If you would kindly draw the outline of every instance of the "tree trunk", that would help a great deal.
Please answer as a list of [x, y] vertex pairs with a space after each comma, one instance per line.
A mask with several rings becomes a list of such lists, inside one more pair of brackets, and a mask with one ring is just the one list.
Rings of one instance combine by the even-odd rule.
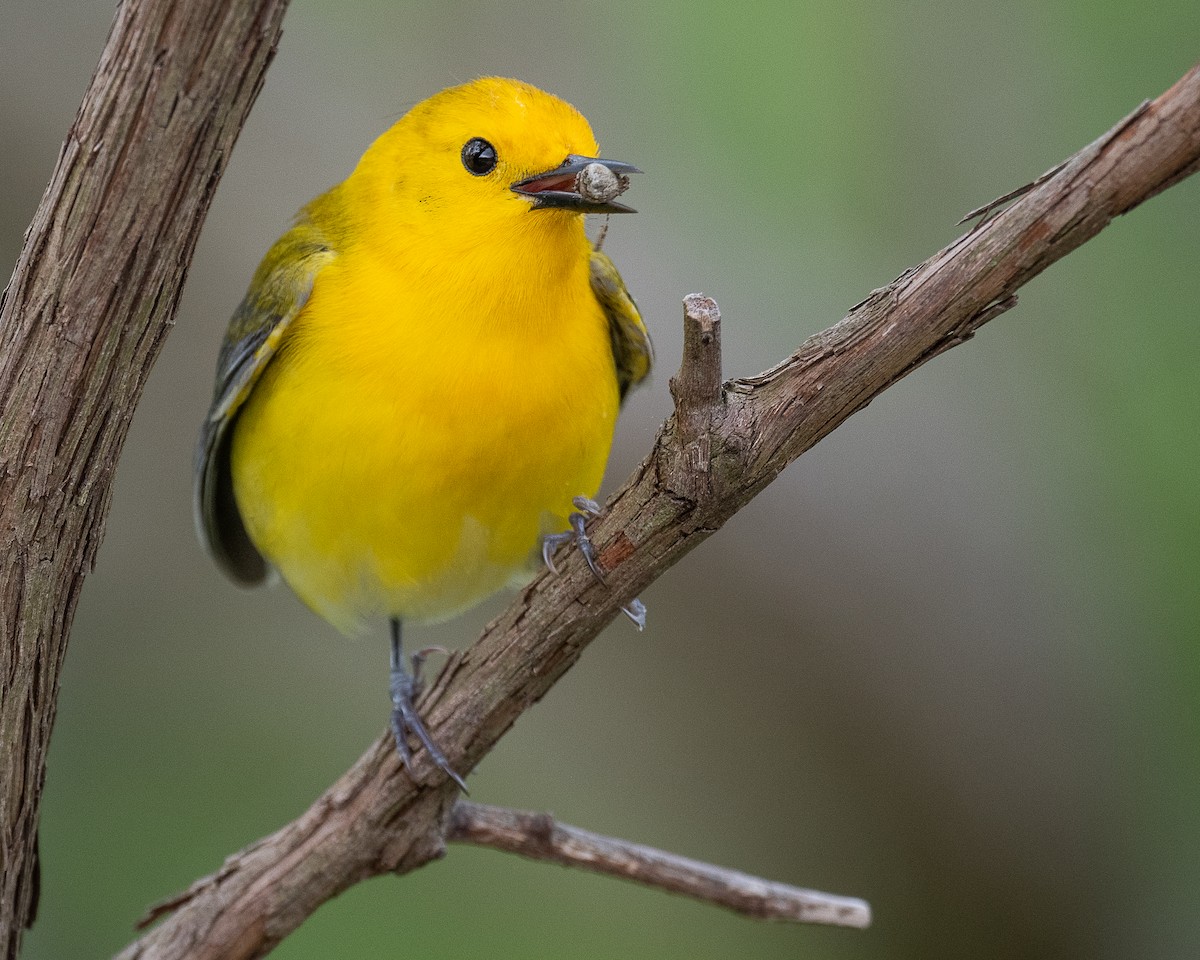
[[287, 0], [129, 0], [119, 7], [101, 60], [65, 143], [0, 306], [0, 545], [4, 558], [0, 585], [0, 957], [14, 958], [36, 910], [39, 801], [67, 637], [85, 575], [91, 570], [103, 532], [115, 466], [142, 388], [172, 321], [195, 243], [218, 181], [274, 53]]

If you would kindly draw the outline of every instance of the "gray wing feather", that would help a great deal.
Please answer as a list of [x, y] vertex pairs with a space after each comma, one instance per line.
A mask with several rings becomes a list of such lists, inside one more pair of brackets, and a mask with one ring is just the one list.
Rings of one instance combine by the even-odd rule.
[[213, 403], [201, 429], [195, 462], [195, 518], [199, 539], [223, 571], [236, 582], [247, 585], [260, 584], [269, 574], [269, 565], [248, 537], [234, 494], [230, 462], [231, 441], [238, 414], [269, 361], [278, 353], [288, 328], [306, 305], [318, 272], [333, 254], [311, 222], [302, 219], [274, 245], [259, 267], [247, 293], [231, 319], [219, 356]]

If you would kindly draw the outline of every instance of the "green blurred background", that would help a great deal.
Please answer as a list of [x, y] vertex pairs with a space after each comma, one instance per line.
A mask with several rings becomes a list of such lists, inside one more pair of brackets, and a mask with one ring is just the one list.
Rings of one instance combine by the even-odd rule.
[[[278, 950], [278, 957], [471, 957], [1186, 958], [1200, 953], [1200, 506], [1200, 385], [1200, 177], [1126, 217], [1022, 291], [1020, 307], [888, 392], [800, 461], [724, 530], [647, 591], [648, 631], [617, 622], [470, 778], [476, 800], [553, 811], [564, 820], [793, 883], [869, 898], [877, 919], [868, 932], [757, 924], [677, 897], [463, 847], [413, 876], [372, 880], [329, 904]], [[296, 816], [383, 729], [386, 642], [343, 641], [282, 589], [245, 594], [224, 582], [196, 545], [190, 513], [191, 461], [220, 335], [259, 257], [301, 204], [348, 173], [362, 149], [416, 100], [482, 73], [515, 74], [570, 99], [590, 118], [606, 153], [645, 168], [631, 195], [640, 215], [614, 222], [607, 243], [654, 330], [661, 366], [652, 386], [634, 397], [621, 423], [608, 483], [628, 475], [670, 407], [666, 381], [679, 360], [680, 297], [702, 289], [724, 309], [727, 374], [754, 374], [955, 236], [963, 212], [1037, 176], [1174, 82], [1196, 58], [1200, 9], [1193, 0], [1135, 4], [1042, 0], [963, 6], [947, 3], [492, 3], [295, 0], [275, 63], [217, 194], [173, 330], [129, 432], [100, 561], [84, 592], [66, 664], [42, 811], [43, 901], [25, 958], [103, 957], [126, 943], [143, 908], [218, 867], [224, 856]], [[112, 0], [6, 0], [0, 8], [0, 259], [6, 275], [107, 34]], [[500, 607], [419, 632], [413, 642], [465, 645]]]

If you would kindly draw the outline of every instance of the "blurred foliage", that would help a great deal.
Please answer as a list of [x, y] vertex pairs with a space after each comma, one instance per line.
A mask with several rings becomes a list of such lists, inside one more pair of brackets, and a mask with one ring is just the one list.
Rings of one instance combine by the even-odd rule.
[[[483, 957], [1166, 958], [1194, 956], [1200, 937], [1199, 511], [1196, 493], [1200, 275], [1199, 184], [1194, 178], [1127, 217], [1023, 290], [1020, 307], [897, 386], [798, 463], [722, 532], [645, 594], [651, 622], [642, 636], [618, 622], [470, 779], [479, 800], [554, 811], [565, 820], [791, 882], [871, 899], [877, 920], [867, 933], [760, 925], [673, 897], [488, 852], [460, 849], [417, 875], [365, 883], [327, 906], [278, 950], [278, 957]], [[225, 584], [199, 551], [190, 528], [190, 461], [221, 332], [261, 253], [302, 203], [346, 174], [365, 145], [411, 104], [443, 86], [485, 73], [514, 74], [567, 97], [591, 119], [606, 152], [649, 171], [634, 187], [640, 216], [614, 224], [607, 242], [658, 339], [661, 372], [625, 413], [609, 479], [618, 482], [642, 456], [669, 404], [665, 383], [678, 358], [679, 297], [700, 288], [722, 304], [729, 374], [755, 373], [954, 236], [959, 215], [1046, 170], [1176, 80], [1193, 62], [1200, 11], [1193, 0], [1156, 2], [847, 3], [487, 3], [296, 0], [276, 62], [215, 200], [177, 321], [129, 435], [99, 565], [86, 588], [67, 659], [44, 804], [42, 913], [24, 952], [30, 960], [104, 956], [128, 942], [143, 907], [217, 868], [224, 856], [298, 814], [381, 730], [386, 709], [386, 644], [342, 641], [281, 589], [246, 595]], [[112, 0], [10, 0], [0, 10], [0, 261], [11, 263], [106, 35]], [[461, 646], [499, 603], [416, 638]]]

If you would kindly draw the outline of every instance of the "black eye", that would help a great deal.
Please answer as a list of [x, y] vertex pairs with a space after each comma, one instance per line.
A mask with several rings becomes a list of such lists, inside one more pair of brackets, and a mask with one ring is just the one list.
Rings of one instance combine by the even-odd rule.
[[497, 155], [494, 147], [486, 140], [476, 137], [468, 141], [463, 147], [461, 156], [464, 167], [473, 175], [482, 176], [492, 171], [497, 163]]

